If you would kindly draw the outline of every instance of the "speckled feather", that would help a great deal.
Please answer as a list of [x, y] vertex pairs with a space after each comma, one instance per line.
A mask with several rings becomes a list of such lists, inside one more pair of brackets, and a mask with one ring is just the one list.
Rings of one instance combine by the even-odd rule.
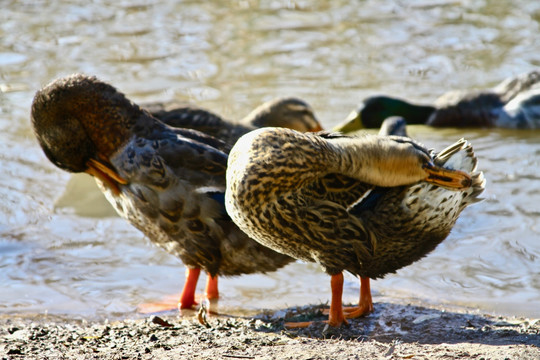
[[327, 273], [333, 275], [345, 270], [362, 277], [379, 278], [419, 259], [434, 249], [448, 234], [459, 214], [468, 204], [476, 202], [485, 185], [482, 173], [475, 172], [476, 162], [471, 146], [464, 140], [458, 142], [432, 159], [435, 163], [472, 173], [472, 187], [462, 191], [449, 190], [423, 182], [412, 181], [410, 186], [391, 186], [392, 176], [385, 163], [389, 157], [397, 157], [399, 161], [390, 166], [408, 167], [415, 164], [401, 164], [400, 146], [408, 145], [418, 153], [419, 161], [424, 161], [428, 151], [411, 140], [399, 137], [387, 137], [367, 136], [356, 138], [302, 134], [280, 129], [264, 129], [249, 134], [241, 138], [231, 152], [227, 174], [226, 207], [233, 220], [249, 235], [266, 246], [302, 260], [319, 263]]
[[218, 140], [194, 130], [172, 128], [152, 117], [111, 86], [92, 77], [76, 75], [52, 82], [36, 94], [32, 109], [32, 120], [36, 135], [46, 154], [57, 166], [69, 171], [85, 171], [84, 166], [90, 157], [106, 159], [118, 174], [128, 182], [124, 185], [118, 183], [118, 194], [102, 182], [96, 179], [107, 198], [121, 216], [125, 218], [157, 244], [178, 257], [189, 267], [199, 267], [213, 275], [235, 275], [276, 270], [293, 260], [291, 258], [264, 247], [244, 234], [228, 217], [223, 204], [215, 195], [225, 190], [225, 175], [229, 146]]

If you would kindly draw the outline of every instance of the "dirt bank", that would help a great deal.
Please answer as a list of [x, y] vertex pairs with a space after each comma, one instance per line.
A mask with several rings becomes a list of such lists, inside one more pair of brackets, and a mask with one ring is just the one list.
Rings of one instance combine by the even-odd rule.
[[374, 312], [365, 318], [350, 320], [349, 326], [331, 330], [322, 323], [316, 323], [307, 329], [286, 331], [283, 326], [284, 319], [323, 319], [319, 312], [322, 307], [314, 306], [298, 309], [286, 309], [270, 314], [261, 314], [252, 318], [225, 316], [210, 316], [207, 326], [200, 323], [195, 312], [181, 318], [174, 315], [152, 316], [142, 319], [100, 323], [60, 320], [50, 316], [1, 316], [0, 321], [0, 358], [5, 359], [304, 359], [461, 359], [540, 359], [540, 320], [523, 319], [478, 314], [470, 311], [427, 307], [423, 305], [376, 303]]

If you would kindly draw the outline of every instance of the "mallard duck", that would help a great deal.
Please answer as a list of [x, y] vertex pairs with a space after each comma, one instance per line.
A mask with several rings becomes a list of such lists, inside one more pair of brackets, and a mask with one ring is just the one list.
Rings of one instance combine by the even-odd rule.
[[225, 172], [230, 145], [196, 130], [174, 128], [166, 125], [129, 100], [112, 86], [91, 76], [75, 75], [54, 81], [37, 92], [33, 101], [31, 115], [34, 132], [46, 156], [58, 167], [69, 172], [84, 172], [92, 175], [107, 198], [119, 214], [140, 230], [155, 243], [182, 260], [188, 269], [186, 281], [179, 302], [180, 309], [195, 306], [195, 288], [201, 267], [209, 274], [206, 289], [207, 298], [218, 297], [217, 275], [229, 276], [273, 271], [293, 261], [290, 257], [264, 247], [244, 234], [229, 218], [224, 207]]
[[257, 128], [264, 127], [285, 127], [304, 132], [316, 132], [322, 130], [321, 124], [317, 120], [311, 107], [305, 102], [299, 99], [290, 97], [286, 98], [278, 98], [264, 103], [256, 108], [240, 121], [236, 122], [227, 120], [212, 112], [189, 104], [183, 105], [174, 104], [154, 103], [143, 104], [142, 107], [146, 109], [155, 117], [167, 124], [174, 127], [195, 129], [217, 138], [229, 144], [233, 145], [239, 137]]
[[362, 284], [359, 308], [349, 317], [357, 317], [372, 310], [372, 302], [368, 279], [380, 278], [420, 259], [433, 250], [449, 233], [460, 213], [466, 206], [477, 201], [485, 182], [482, 172], [476, 172], [476, 159], [469, 143], [462, 139], [436, 155], [430, 153], [422, 146], [410, 139], [402, 137], [367, 135], [360, 137], [349, 137], [338, 134], [305, 134], [286, 129], [266, 128], [253, 131], [240, 138], [230, 153], [227, 172], [226, 208], [233, 221], [248, 235], [262, 244], [279, 252], [304, 261], [318, 263], [331, 277], [332, 298], [330, 308], [329, 325], [338, 326], [346, 322], [341, 303], [344, 269], [360, 277]]
[[493, 127], [523, 129], [540, 129], [540, 72], [533, 71], [513, 78], [507, 79], [494, 88], [486, 91], [455, 91], [449, 92], [440, 97], [434, 105], [420, 105], [411, 103], [401, 99], [384, 96], [373, 96], [364, 100], [357, 110], [353, 111], [342, 124], [336, 126], [333, 130], [347, 133], [364, 128], [376, 128], [380, 127], [384, 119], [390, 116], [401, 116], [410, 124], [423, 124], [438, 127]]

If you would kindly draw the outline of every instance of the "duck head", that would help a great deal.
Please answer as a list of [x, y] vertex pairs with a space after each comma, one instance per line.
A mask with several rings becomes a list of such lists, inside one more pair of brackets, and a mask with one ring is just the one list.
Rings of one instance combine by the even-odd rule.
[[243, 123], [249, 123], [257, 127], [284, 127], [303, 132], [317, 132], [323, 130], [321, 125], [315, 116], [312, 108], [305, 102], [296, 98], [279, 98], [260, 105], [244, 118]]
[[143, 114], [142, 110], [136, 105], [132, 103], [112, 86], [93, 77], [77, 74], [68, 77], [57, 79], [37, 92], [32, 103], [31, 118], [34, 131], [39, 143], [47, 157], [58, 167], [69, 172], [85, 172], [99, 178], [117, 193], [119, 184], [125, 184], [126, 180], [119, 175], [109, 161], [110, 156], [130, 137], [130, 130], [136, 119]]
[[367, 98], [360, 104], [358, 108], [350, 113], [344, 121], [332, 130], [347, 133], [357, 131], [366, 128], [380, 128], [383, 122], [387, 117], [397, 116], [403, 117], [408, 124], [425, 124], [430, 116], [435, 110], [433, 106], [416, 105], [400, 99], [384, 96], [375, 96]]

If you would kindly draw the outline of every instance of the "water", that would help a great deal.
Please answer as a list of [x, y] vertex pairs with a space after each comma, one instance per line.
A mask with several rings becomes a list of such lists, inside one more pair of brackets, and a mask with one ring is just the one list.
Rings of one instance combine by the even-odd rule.
[[[49, 163], [35, 141], [29, 123], [29, 106], [36, 90], [54, 78], [76, 72], [92, 74], [112, 83], [136, 102], [177, 99], [193, 101], [230, 118], [241, 118], [261, 102], [277, 96], [294, 95], [310, 102], [326, 128], [339, 122], [363, 97], [377, 93], [391, 94], [429, 103], [446, 90], [491, 87], [504, 78], [540, 67], [540, 4], [536, 1], [327, 1], [208, 2], [159, 0], [78, 2], [74, 1], [40, 2], [34, 1], [4, 1], [0, 18], [0, 313], [47, 313], [86, 318], [135, 316], [137, 304], [180, 291], [185, 271], [180, 261], [154, 246], [129, 224], [116, 217], [88, 176], [66, 174]], [[466, 209], [448, 239], [428, 257], [372, 285], [376, 302], [390, 297], [415, 298], [434, 303], [465, 305], [489, 312], [540, 317], [540, 196], [539, 183], [540, 133], [529, 131], [430, 129], [416, 125], [408, 132], [430, 147], [440, 148], [463, 136], [472, 141], [488, 181], [484, 202]], [[328, 277], [314, 264], [295, 263], [276, 273], [222, 279], [220, 309], [235, 312], [326, 302], [330, 297]], [[344, 301], [357, 301], [357, 279], [346, 277]]]

